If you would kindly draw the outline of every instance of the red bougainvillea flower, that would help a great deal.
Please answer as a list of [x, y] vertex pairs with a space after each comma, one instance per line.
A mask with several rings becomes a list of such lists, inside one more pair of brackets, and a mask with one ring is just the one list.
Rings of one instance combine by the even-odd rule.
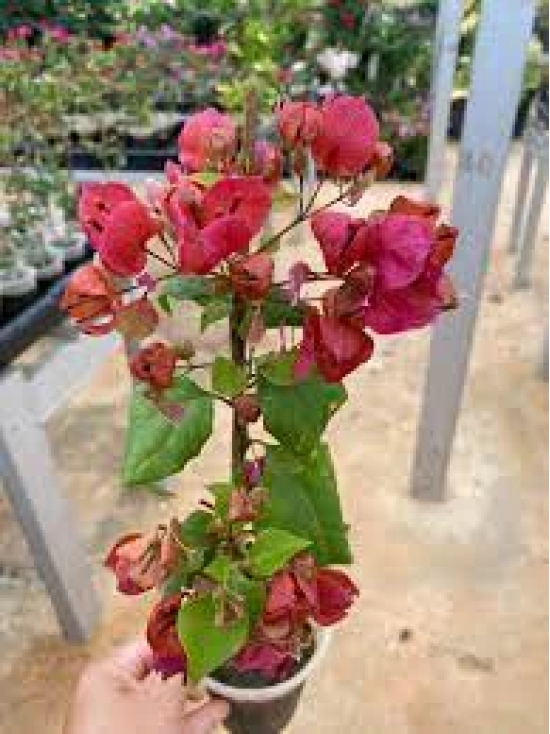
[[105, 560], [105, 566], [113, 571], [117, 579], [117, 588], [119, 592], [129, 595], [137, 595], [154, 588], [162, 581], [166, 574], [166, 569], [161, 565], [160, 545], [155, 536], [146, 536], [139, 534], [130, 534], [118, 540], [109, 552]]
[[171, 385], [177, 361], [177, 353], [173, 348], [161, 342], [155, 342], [137, 351], [130, 361], [130, 369], [132, 374], [139, 380], [147, 383], [155, 390], [162, 390], [167, 388]]
[[[439, 211], [437, 207], [399, 197], [392, 203], [389, 214], [378, 218], [373, 228], [380, 234], [381, 228], [388, 227], [387, 222], [397, 217], [415, 219], [423, 224], [426, 234], [419, 235], [413, 243], [415, 247], [403, 247], [408, 256], [399, 263], [394, 273], [400, 271], [399, 278], [376, 277], [373, 291], [365, 301], [363, 308], [363, 324], [381, 334], [392, 334], [423, 327], [429, 324], [444, 311], [456, 307], [457, 299], [451, 280], [444, 272], [444, 267], [452, 255], [458, 235], [458, 230], [445, 224], [436, 225]], [[380, 239], [375, 237], [374, 241], [379, 243], [389, 240], [391, 225]], [[423, 237], [428, 241], [428, 247], [420, 244]]]
[[266, 141], [256, 141], [254, 148], [254, 170], [257, 175], [261, 176], [264, 182], [270, 186], [275, 186], [282, 179], [284, 162], [282, 153], [280, 147]]
[[417, 216], [390, 212], [386, 215], [375, 217], [362, 228], [356, 239], [357, 249], [362, 251], [360, 259], [373, 265], [376, 270], [376, 286], [383, 290], [401, 288], [411, 283], [422, 273], [429, 254], [434, 244], [434, 234], [430, 223]]
[[112, 183], [103, 184], [92, 183], [82, 186], [78, 209], [80, 222], [92, 245], [98, 252], [103, 263], [114, 273], [121, 276], [129, 276], [136, 275], [144, 269], [147, 258], [145, 247], [148, 240], [159, 233], [161, 229], [159, 221], [153, 217], [145, 205], [139, 201], [130, 188], [122, 184]]
[[271, 196], [268, 188], [260, 177], [248, 177], [235, 176], [222, 179], [205, 192], [200, 202], [189, 206], [180, 205], [176, 211], [172, 208], [172, 221], [175, 227], [178, 243], [179, 266], [182, 273], [206, 274], [229, 256], [246, 249], [253, 238], [261, 229], [271, 205]]
[[345, 573], [332, 569], [322, 568], [317, 570], [315, 579], [317, 602], [313, 615], [314, 621], [323, 626], [329, 626], [338, 622], [344, 618], [359, 592], [356, 586]]
[[217, 167], [232, 157], [235, 151], [237, 134], [235, 125], [230, 116], [210, 108], [189, 117], [182, 130], [178, 139], [179, 159], [187, 171], [198, 171], [210, 167]]
[[303, 337], [295, 367], [295, 376], [299, 379], [306, 377], [315, 365], [327, 382], [334, 383], [339, 382], [359, 366], [369, 360], [373, 352], [374, 346], [373, 340], [358, 327], [346, 320], [312, 313], [305, 318], [303, 333]]
[[331, 275], [342, 276], [352, 267], [364, 259], [364, 248], [362, 243], [355, 241], [356, 236], [365, 223], [363, 219], [354, 219], [346, 213], [322, 211], [312, 217], [311, 224], [313, 233], [320, 245], [327, 270]]
[[101, 268], [94, 264], [89, 264], [77, 269], [71, 277], [60, 301], [60, 306], [76, 323], [79, 329], [86, 334], [101, 335], [110, 332], [115, 326], [115, 315], [122, 303], [120, 294], [116, 290], [107, 273]]
[[434, 268], [425, 272], [411, 284], [401, 289], [383, 291], [375, 289], [363, 308], [362, 316], [364, 325], [379, 334], [386, 335], [399, 333], [413, 329], [421, 328], [431, 323], [443, 312], [457, 306], [457, 298], [450, 278], [438, 269]]
[[296, 665], [296, 658], [290, 651], [266, 642], [249, 642], [232, 660], [232, 666], [241, 673], [258, 672], [270, 681], [281, 681], [286, 679], [290, 676]]
[[394, 213], [411, 215], [426, 219], [433, 224], [435, 224], [440, 214], [440, 209], [437, 205], [427, 202], [419, 202], [403, 196], [397, 196], [392, 202], [389, 209], [390, 212]]
[[254, 301], [263, 299], [268, 293], [272, 283], [273, 278], [274, 264], [272, 258], [266, 253], [258, 252], [235, 261], [230, 266], [229, 275], [233, 292], [245, 299]]
[[308, 102], [302, 101], [287, 101], [279, 108], [276, 113], [279, 132], [284, 141], [289, 148], [306, 147], [312, 143], [319, 133], [321, 122], [321, 115], [318, 108], [314, 105]]
[[182, 594], [176, 594], [165, 598], [154, 606], [148, 620], [146, 634], [148, 643], [154, 654], [154, 669], [161, 674], [163, 678], [168, 678], [176, 674], [185, 673], [186, 669], [186, 657], [178, 636], [176, 626], [177, 618], [182, 602]]
[[115, 322], [115, 328], [126, 337], [132, 339], [141, 340], [151, 335], [157, 328], [159, 321], [159, 315], [155, 308], [146, 296], [120, 307], [116, 313]]
[[320, 170], [333, 177], [342, 178], [357, 176], [370, 164], [375, 154], [379, 133], [379, 126], [376, 116], [370, 107], [362, 98], [345, 95], [328, 98], [321, 107], [321, 122], [319, 132], [313, 139], [311, 149], [314, 160]]

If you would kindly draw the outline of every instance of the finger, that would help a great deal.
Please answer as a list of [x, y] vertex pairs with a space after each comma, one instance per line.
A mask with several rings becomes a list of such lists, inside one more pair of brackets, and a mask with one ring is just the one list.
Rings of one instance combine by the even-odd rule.
[[229, 705], [225, 700], [218, 699], [211, 701], [196, 709], [185, 717], [183, 731], [187, 734], [211, 734], [217, 726], [221, 725], [228, 715], [230, 711]]
[[152, 650], [144, 639], [140, 638], [116, 650], [109, 661], [137, 680], [143, 680], [149, 673], [153, 667], [154, 658]]

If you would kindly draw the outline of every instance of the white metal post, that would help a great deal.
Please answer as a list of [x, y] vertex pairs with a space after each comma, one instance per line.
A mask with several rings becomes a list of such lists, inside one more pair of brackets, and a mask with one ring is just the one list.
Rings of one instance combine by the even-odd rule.
[[0, 472], [7, 493], [31, 551], [38, 571], [48, 592], [66, 638], [71, 641], [80, 642], [89, 638], [99, 617], [99, 603], [92, 581], [90, 564], [75, 528], [75, 524], [67, 502], [59, 492], [56, 472], [43, 426], [36, 419], [32, 389], [19, 373], [9, 371], [0, 381]]
[[533, 22], [535, 0], [506, 0], [504, 8], [502, 0], [484, 0], [476, 44], [472, 85], [460, 153], [453, 205], [452, 221], [460, 230], [461, 236], [451, 270], [458, 292], [465, 296], [459, 310], [442, 318], [434, 328], [412, 478], [411, 494], [419, 499], [440, 500], [444, 497], [446, 476], [466, 375], [475, 326], [490, 250], [505, 165], [521, 90], [525, 60]]
[[434, 54], [432, 68], [432, 83], [430, 96], [431, 118], [429, 146], [425, 185], [427, 199], [437, 201], [443, 181], [446, 159], [446, 147], [453, 88], [453, 84], [456, 67], [464, 0], [440, 0], [434, 45]]

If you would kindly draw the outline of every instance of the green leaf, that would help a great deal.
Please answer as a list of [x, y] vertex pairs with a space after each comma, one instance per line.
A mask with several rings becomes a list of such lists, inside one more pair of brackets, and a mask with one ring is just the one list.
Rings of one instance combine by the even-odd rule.
[[157, 302], [162, 311], [169, 315], [173, 314], [172, 313], [171, 298], [169, 294], [163, 293], [158, 297]]
[[220, 626], [216, 625], [216, 612], [214, 598], [209, 595], [201, 598], [188, 600], [183, 603], [179, 612], [177, 622], [177, 630], [180, 641], [186, 653], [188, 662], [188, 674], [192, 683], [197, 683], [204, 677], [219, 667], [237, 653], [245, 643], [247, 639], [249, 628], [248, 618], [245, 616], [231, 624]]
[[204, 569], [204, 573], [217, 582], [233, 597], [244, 603], [245, 609], [249, 619], [251, 629], [264, 609], [266, 593], [264, 582], [256, 579], [251, 579], [244, 575], [235, 561], [224, 555], [219, 555]]
[[180, 525], [180, 540], [186, 547], [201, 548], [210, 546], [209, 529], [213, 519], [211, 513], [201, 510], [196, 510], [186, 517], [186, 518]]
[[286, 386], [294, 384], [296, 380], [294, 376], [294, 367], [297, 357], [297, 350], [291, 350], [283, 353], [273, 352], [264, 355], [257, 360], [258, 368], [259, 372], [272, 384]]
[[[343, 385], [327, 383], [316, 374], [307, 379], [289, 385], [273, 383], [273, 365], [270, 372], [262, 371], [258, 379], [258, 394], [265, 427], [279, 442], [298, 454], [309, 453], [319, 441], [331, 417], [345, 401], [347, 396]], [[282, 366], [283, 371], [287, 369], [286, 360]]]
[[292, 305], [282, 292], [280, 288], [274, 286], [269, 293], [263, 304], [263, 315], [266, 328], [270, 329], [277, 328], [283, 325], [292, 326], [302, 326], [305, 314], [305, 310], [303, 306], [296, 306]]
[[211, 281], [201, 276], [190, 276], [186, 277], [178, 277], [170, 278], [164, 286], [161, 296], [167, 296], [177, 300], [190, 301], [196, 302], [200, 305], [204, 305], [214, 294]]
[[298, 457], [281, 446], [269, 446], [266, 452], [266, 468], [264, 473], [263, 484], [268, 490], [262, 521], [264, 528], [273, 527], [279, 528], [312, 542], [311, 550], [320, 565], [351, 563], [351, 555], [347, 535], [347, 529], [344, 523], [331, 458], [326, 444], [318, 444], [309, 456]]
[[285, 565], [291, 558], [311, 545], [311, 541], [299, 537], [279, 528], [267, 528], [258, 534], [255, 542], [250, 549], [248, 556], [252, 575], [268, 578]]
[[218, 356], [215, 360], [212, 369], [211, 377], [212, 383], [212, 389], [218, 393], [229, 398], [232, 398], [242, 393], [246, 387], [247, 383], [247, 377], [245, 369], [241, 366], [235, 364], [232, 360], [222, 356]]
[[230, 496], [236, 486], [229, 482], [219, 482], [208, 485], [207, 489], [214, 495], [215, 501], [215, 514], [222, 519], [226, 519], [229, 509]]
[[231, 573], [234, 568], [234, 561], [226, 555], [221, 554], [216, 556], [210, 564], [204, 569], [204, 573], [224, 587], [226, 587]]
[[230, 316], [232, 305], [232, 300], [230, 296], [226, 294], [212, 297], [204, 304], [200, 322], [200, 327], [202, 333], [211, 325]]
[[183, 406], [183, 416], [177, 423], [170, 420], [161, 413], [153, 402], [146, 398], [139, 387], [134, 388], [130, 409], [129, 422], [123, 470], [123, 483], [128, 486], [143, 484], [159, 480], [181, 471], [190, 460], [198, 455], [212, 432], [213, 424], [213, 399], [209, 396], [185, 376], [179, 376], [174, 387], [166, 393], [169, 400], [176, 401]]

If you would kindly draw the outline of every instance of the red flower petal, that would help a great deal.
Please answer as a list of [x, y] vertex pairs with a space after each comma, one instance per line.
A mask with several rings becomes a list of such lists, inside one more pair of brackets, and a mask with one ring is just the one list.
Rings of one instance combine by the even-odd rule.
[[342, 213], [325, 211], [314, 215], [311, 220], [311, 226], [314, 236], [320, 244], [327, 271], [334, 275], [342, 275], [348, 267], [353, 264], [346, 255], [346, 250], [354, 236], [361, 220], [355, 220], [349, 215]]
[[176, 626], [177, 618], [182, 602], [182, 594], [176, 594], [165, 598], [154, 606], [149, 617], [146, 633], [148, 643], [154, 653], [157, 669], [166, 677], [180, 672], [184, 672], [186, 667], [186, 656], [178, 636]]
[[282, 179], [284, 162], [282, 153], [279, 147], [266, 141], [256, 141], [254, 148], [254, 169], [256, 174], [261, 176], [263, 180], [267, 185], [272, 186], [278, 183]]
[[312, 314], [307, 317], [304, 327], [304, 337], [300, 350], [299, 358], [295, 366], [295, 375], [300, 378], [304, 373], [304, 365], [310, 362], [312, 356], [319, 371], [326, 381], [333, 383], [339, 382], [346, 376], [371, 357], [374, 346], [372, 339], [359, 328], [343, 320], [329, 317], [322, 317], [317, 314]]
[[276, 114], [279, 132], [286, 144], [291, 147], [302, 146], [309, 146], [315, 138], [319, 132], [321, 121], [321, 115], [317, 107], [308, 102], [294, 101], [290, 101], [285, 103], [278, 109]]
[[114, 328], [114, 315], [121, 304], [121, 298], [105, 271], [93, 263], [77, 269], [72, 275], [60, 301], [60, 306], [76, 323], [79, 328], [86, 333], [107, 333]]
[[343, 95], [327, 99], [322, 106], [320, 131], [313, 141], [311, 149], [313, 157], [319, 169], [334, 177], [352, 177], [362, 172], [372, 160], [375, 153], [375, 148], [379, 135], [379, 126], [376, 116], [370, 107], [362, 98]]
[[137, 379], [150, 384], [153, 389], [158, 390], [166, 389], [171, 385], [177, 361], [177, 356], [175, 350], [161, 342], [156, 342], [143, 348], [133, 356], [130, 362], [130, 368], [131, 372]]
[[203, 224], [208, 224], [222, 217], [231, 215], [239, 218], [247, 225], [253, 237], [259, 232], [263, 225], [271, 207], [271, 195], [269, 189], [260, 177], [255, 176], [249, 177], [235, 176], [225, 178], [214, 184], [204, 195], [201, 212]]
[[398, 196], [391, 203], [389, 211], [393, 213], [404, 214], [421, 217], [435, 224], [440, 214], [440, 209], [437, 205], [427, 202], [420, 202], [404, 196]]
[[453, 292], [449, 287], [450, 282], [445, 274], [424, 274], [413, 283], [403, 289], [375, 292], [373, 296], [363, 310], [363, 321], [365, 325], [380, 334], [394, 334], [427, 326], [443, 311], [456, 305], [456, 299]]
[[234, 263], [230, 267], [230, 273], [231, 285], [234, 292], [243, 298], [249, 300], [261, 300], [266, 296], [271, 286], [273, 277], [274, 265], [272, 258], [266, 253], [258, 252], [244, 258]]
[[429, 223], [417, 216], [390, 213], [376, 218], [368, 222], [357, 238], [361, 240], [364, 259], [375, 266], [377, 284], [381, 290], [403, 288], [415, 280], [423, 270], [434, 243], [434, 235]]
[[296, 661], [292, 655], [288, 650], [282, 649], [274, 645], [262, 642], [250, 642], [233, 658], [232, 663], [233, 667], [238, 671], [242, 673], [251, 672], [257, 672], [274, 681], [281, 681], [288, 677], [296, 665]]
[[122, 203], [136, 200], [136, 196], [130, 187], [122, 183], [112, 182], [110, 183], [86, 183], [81, 186], [78, 205], [78, 217], [82, 228], [94, 247], [101, 236], [106, 219], [115, 207]]
[[94, 245], [100, 256], [103, 263], [113, 272], [121, 276], [130, 276], [139, 274], [145, 267], [147, 259], [145, 247], [148, 240], [159, 233], [160, 225], [149, 213], [145, 206], [137, 200], [122, 203], [116, 206], [104, 222], [104, 227], [101, 237], [97, 238]]
[[178, 140], [179, 157], [182, 164], [188, 171], [198, 171], [210, 167], [231, 157], [235, 153], [236, 139], [236, 128], [230, 116], [221, 113], [214, 109], [211, 108], [190, 116], [183, 127]]
[[332, 625], [344, 618], [359, 592], [356, 586], [346, 574], [337, 570], [323, 568], [318, 570], [316, 578], [318, 605], [313, 616], [317, 623], [324, 626]]
[[153, 588], [162, 581], [166, 573], [160, 564], [160, 558], [149, 551], [154, 538], [137, 534], [130, 534], [118, 540], [109, 552], [105, 560], [105, 566], [114, 572], [117, 579], [117, 588], [119, 592], [129, 595], [135, 595], [140, 594]]

